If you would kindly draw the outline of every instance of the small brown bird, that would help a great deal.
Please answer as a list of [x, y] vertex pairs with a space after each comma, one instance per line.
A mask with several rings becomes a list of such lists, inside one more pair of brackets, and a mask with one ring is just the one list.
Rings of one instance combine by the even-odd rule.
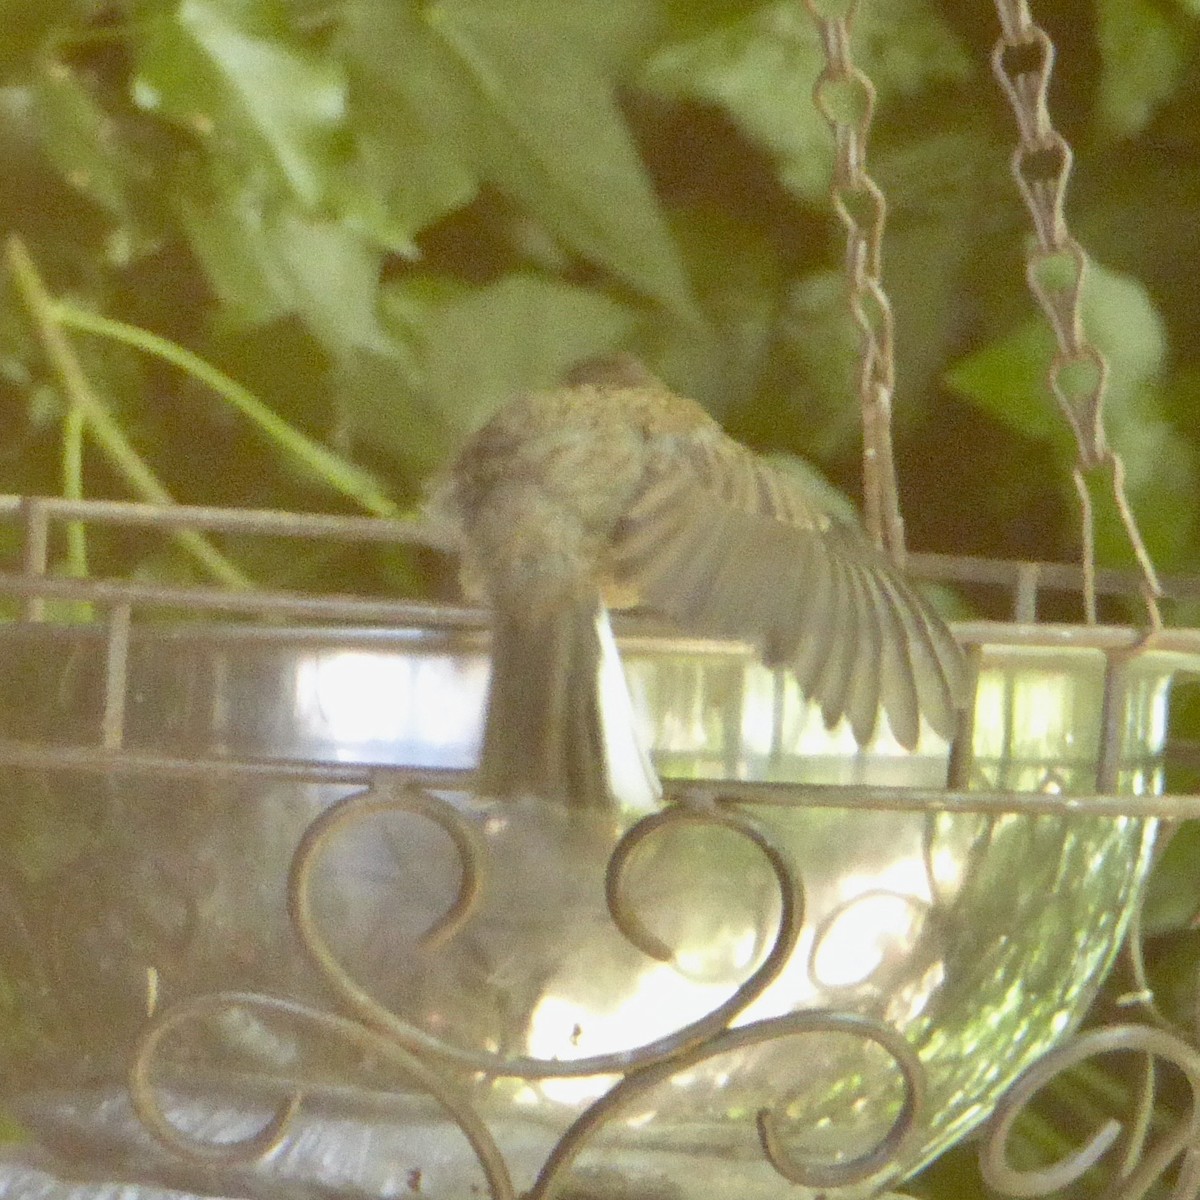
[[627, 355], [579, 369], [562, 387], [516, 397], [471, 437], [432, 495], [429, 512], [459, 547], [464, 589], [493, 609], [492, 672], [478, 782], [482, 793], [504, 797], [531, 794], [572, 804], [645, 806], [659, 794], [657, 779], [634, 731], [629, 699], [608, 621], [605, 598], [613, 595], [659, 612], [691, 633], [754, 642], [766, 664], [791, 669], [830, 727], [846, 716], [858, 743], [870, 742], [883, 712], [901, 746], [916, 745], [921, 718], [948, 737], [966, 697], [966, 671], [961, 652], [945, 625], [855, 524], [830, 510], [802, 480], [732, 440], [695, 401], [676, 395]]

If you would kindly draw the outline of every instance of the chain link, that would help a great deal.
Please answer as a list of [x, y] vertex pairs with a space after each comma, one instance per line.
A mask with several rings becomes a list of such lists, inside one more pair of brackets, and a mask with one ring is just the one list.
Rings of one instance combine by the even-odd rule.
[[1082, 297], [1087, 265], [1085, 252], [1070, 232], [1064, 212], [1067, 185], [1073, 162], [1070, 144], [1052, 125], [1047, 102], [1055, 50], [1051, 37], [1034, 21], [1026, 0], [994, 0], [1002, 31], [992, 53], [992, 67], [1017, 120], [1019, 139], [1011, 161], [1012, 174], [1030, 214], [1036, 237], [1027, 256], [1027, 279], [1055, 334], [1057, 349], [1048, 372], [1048, 384], [1076, 439], [1077, 459], [1073, 472], [1081, 508], [1084, 597], [1088, 623], [1096, 621], [1095, 550], [1094, 517], [1088, 479], [1103, 472], [1143, 579], [1143, 593], [1153, 629], [1161, 626], [1157, 600], [1162, 591], [1126, 494], [1123, 461], [1106, 441], [1102, 410], [1109, 368], [1102, 352], [1087, 338], [1082, 319]]
[[831, 190], [833, 205], [847, 232], [846, 265], [852, 315], [861, 333], [859, 388], [863, 423], [863, 473], [865, 518], [869, 535], [900, 564], [905, 558], [903, 522], [900, 514], [891, 433], [891, 414], [894, 389], [894, 322], [892, 308], [882, 282], [882, 240], [886, 217], [886, 198], [866, 169], [866, 150], [877, 97], [872, 81], [852, 62], [850, 37], [859, 0], [803, 0], [817, 27], [826, 62], [813, 88], [814, 103], [834, 134], [835, 158]]

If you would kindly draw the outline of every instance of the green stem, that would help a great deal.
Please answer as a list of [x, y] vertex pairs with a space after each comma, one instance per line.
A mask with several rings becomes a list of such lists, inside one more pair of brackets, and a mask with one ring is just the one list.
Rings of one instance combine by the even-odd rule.
[[58, 301], [54, 307], [55, 316], [63, 326], [105, 337], [129, 345], [172, 364], [205, 384], [264, 432], [272, 440], [329, 485], [376, 516], [395, 518], [403, 512], [380, 488], [370, 475], [289, 425], [247, 389], [191, 351], [145, 329], [94, 313], [65, 301]]
[[[33, 319], [40, 341], [71, 405], [79, 410], [103, 451], [137, 496], [146, 501], [167, 505], [175, 503], [173, 498], [128, 440], [110, 411], [92, 387], [58, 322], [54, 303], [19, 237], [11, 236], [7, 245], [7, 260], [24, 303]], [[199, 562], [214, 580], [228, 586], [246, 589], [252, 585], [250, 579], [202, 534], [194, 530], [181, 530], [172, 532], [172, 538]]]

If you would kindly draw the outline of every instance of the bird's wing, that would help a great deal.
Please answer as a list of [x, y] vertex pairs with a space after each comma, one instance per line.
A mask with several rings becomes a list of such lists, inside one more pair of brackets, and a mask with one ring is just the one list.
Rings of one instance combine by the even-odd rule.
[[956, 713], [966, 701], [967, 675], [963, 654], [943, 622], [857, 527], [824, 511], [798, 479], [726, 438], [670, 438], [647, 471], [644, 483], [614, 532], [612, 570], [618, 582], [632, 585], [642, 602], [699, 634], [752, 640], [760, 645], [766, 663], [793, 669], [804, 693], [819, 703], [828, 725], [846, 716], [860, 745], [874, 736], [879, 712], [886, 711], [895, 738], [909, 749], [917, 742], [921, 715], [941, 734], [952, 736]]

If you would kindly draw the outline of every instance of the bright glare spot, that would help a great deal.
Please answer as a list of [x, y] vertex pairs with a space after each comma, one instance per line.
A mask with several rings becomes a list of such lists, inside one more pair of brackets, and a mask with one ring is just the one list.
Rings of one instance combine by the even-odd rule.
[[956, 895], [964, 882], [968, 859], [960, 850], [942, 846], [935, 847], [930, 856], [930, 872], [938, 893], [951, 896]]
[[1017, 735], [1022, 741], [1048, 749], [1065, 744], [1066, 733], [1065, 720], [1070, 715], [1070, 681], [1064, 676], [1041, 676], [1030, 680], [1016, 691], [1014, 707], [1014, 723]]
[[932, 892], [926, 863], [923, 856], [910, 856], [898, 859], [869, 876], [862, 879], [861, 890], [873, 888], [887, 891], [919, 903], [932, 901]]
[[385, 743], [396, 749], [396, 760], [416, 765], [445, 763], [448, 750], [468, 766], [478, 740], [481, 710], [487, 675], [486, 662], [464, 664], [448, 656], [385, 654], [372, 650], [346, 650], [309, 657], [298, 666], [296, 689], [297, 718], [310, 729], [338, 744], [338, 756], [351, 759], [361, 756], [363, 745]]
[[778, 735], [776, 716], [779, 705], [779, 693], [780, 679], [776, 673], [764, 671], [748, 671], [741, 712], [741, 743], [744, 754], [759, 759], [769, 758], [777, 749], [776, 742]]
[[863, 896], [843, 909], [829, 925], [816, 947], [813, 957], [813, 975], [825, 987], [848, 987], [865, 981], [888, 960], [898, 961], [910, 952], [924, 924], [925, 910], [923, 905], [899, 895], [879, 892]]
[[314, 708], [332, 735], [339, 740], [364, 741], [398, 739], [411, 717], [412, 697], [411, 688], [399, 687], [395, 660], [367, 652], [343, 651], [309, 660], [302, 664], [297, 699], [302, 711]]
[[[622, 1053], [666, 1035], [711, 1012], [730, 993], [729, 985], [704, 987], [688, 982], [670, 964], [657, 964], [640, 975], [635, 990], [614, 1006], [604, 1011], [561, 995], [549, 994], [542, 997], [531, 1015], [528, 1049], [535, 1057], [554, 1060], [570, 1060], [610, 1053]], [[587, 1103], [610, 1089], [613, 1075], [541, 1080], [539, 1087], [544, 1097], [566, 1104]]]

